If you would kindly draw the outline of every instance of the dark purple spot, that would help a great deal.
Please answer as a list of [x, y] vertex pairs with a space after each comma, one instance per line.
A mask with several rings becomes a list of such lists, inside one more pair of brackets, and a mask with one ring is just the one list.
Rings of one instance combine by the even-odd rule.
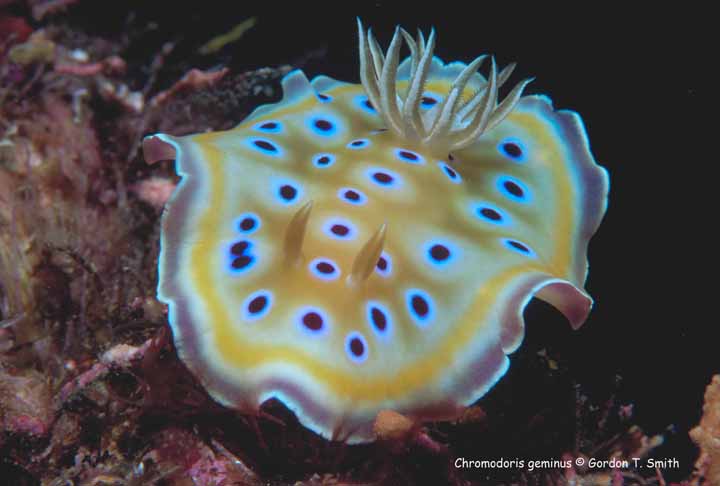
[[319, 130], [324, 131], [328, 131], [332, 130], [333, 126], [332, 125], [329, 121], [323, 119], [319, 119], [314, 122], [315, 127]]
[[284, 185], [280, 187], [279, 193], [282, 198], [287, 201], [291, 201], [292, 200], [296, 197], [297, 193], [297, 189], [290, 185]]
[[443, 169], [446, 173], [451, 179], [456, 179], [458, 176], [456, 171], [447, 165], [443, 165]]
[[363, 140], [356, 140], [352, 142], [351, 141], [351, 146], [356, 147], [358, 147], [364, 145], [366, 142]]
[[345, 237], [349, 234], [350, 230], [347, 226], [340, 224], [334, 224], [331, 228], [331, 232], [336, 235], [341, 237]]
[[518, 158], [522, 156], [522, 150], [517, 144], [510, 142], [505, 142], [502, 147], [505, 153], [513, 158]]
[[240, 229], [243, 231], [249, 231], [256, 227], [256, 221], [254, 218], [250, 217], [245, 217], [247, 218], [243, 218], [239, 225]]
[[523, 192], [522, 188], [515, 183], [511, 181], [505, 181], [503, 184], [504, 188], [511, 194], [516, 197], [520, 198], [524, 196], [524, 192]]
[[324, 101], [329, 101], [330, 99], [330, 97], [324, 94], [318, 94], [317, 97]]
[[344, 197], [349, 200], [352, 201], [359, 201], [360, 197], [359, 193], [353, 190], [348, 190], [344, 192]]
[[385, 257], [380, 257], [377, 263], [377, 268], [382, 271], [386, 271], [388, 267], [388, 263]]
[[316, 268], [320, 273], [325, 274], [331, 274], [335, 272], [335, 269], [333, 265], [327, 262], [320, 262], [316, 264]]
[[235, 258], [232, 262], [232, 267], [237, 270], [242, 269], [246, 267], [251, 264], [253, 259], [251, 256], [247, 255], [242, 255]]
[[318, 313], [314, 312], [307, 312], [302, 318], [302, 322], [304, 326], [313, 331], [319, 331], [323, 326], [323, 319]]
[[424, 95], [421, 99], [422, 104], [427, 106], [431, 106], [436, 104], [437, 102], [437, 100], [433, 98], [425, 96]]
[[255, 146], [263, 150], [271, 152], [277, 152], [277, 148], [272, 144], [271, 143], [264, 140], [256, 140], [253, 142]]
[[430, 255], [433, 260], [438, 261], [443, 261], [447, 260], [450, 256], [450, 252], [448, 248], [443, 245], [437, 244], [430, 247]]
[[386, 173], [382, 172], [375, 172], [372, 176], [374, 180], [381, 184], [386, 185], [391, 184], [393, 181], [393, 177], [390, 175]]
[[365, 347], [361, 339], [357, 337], [353, 337], [350, 341], [349, 347], [352, 354], [357, 357], [361, 357], [364, 353]]
[[500, 221], [502, 218], [500, 214], [496, 211], [494, 209], [488, 208], [483, 208], [479, 211], [484, 217], [493, 221]]
[[363, 102], [365, 106], [369, 109], [374, 111], [375, 109], [371, 102], [368, 100], [366, 100]]
[[450, 161], [454, 161], [455, 159], [453, 155], [452, 154], [448, 154], [448, 160]]
[[528, 247], [527, 247], [523, 244], [517, 241], [513, 240], [508, 240], [507, 243], [523, 253], [530, 253], [530, 251]]
[[274, 130], [278, 127], [277, 123], [273, 122], [266, 122], [260, 126], [261, 129], [268, 130]]
[[413, 295], [411, 299], [411, 303], [413, 311], [421, 318], [427, 317], [429, 310], [429, 306], [426, 300], [422, 296], [418, 295]]
[[252, 314], [256, 314], [260, 312], [267, 306], [268, 300], [266, 296], [261, 295], [256, 297], [249, 302], [248, 307], [248, 312]]
[[403, 158], [412, 161], [418, 161], [419, 157], [414, 153], [409, 151], [401, 150], [398, 154]]
[[387, 319], [384, 313], [379, 309], [374, 306], [371, 310], [371, 316], [374, 326], [380, 331], [384, 331], [387, 326]]
[[232, 245], [230, 252], [234, 255], [238, 256], [243, 255], [246, 250], [247, 250], [249, 246], [249, 242], [247, 241], [239, 241]]
[[330, 157], [326, 156], [321, 156], [321, 157], [317, 159], [317, 164], [320, 165], [328, 165], [331, 161]]

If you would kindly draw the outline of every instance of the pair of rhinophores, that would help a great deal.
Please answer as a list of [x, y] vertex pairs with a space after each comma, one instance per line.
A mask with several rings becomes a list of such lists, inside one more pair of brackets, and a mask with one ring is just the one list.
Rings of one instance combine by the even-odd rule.
[[[388, 408], [419, 420], [450, 419], [485, 393], [507, 371], [509, 354], [519, 346], [523, 336], [523, 309], [533, 295], [556, 306], [576, 328], [584, 322], [593, 302], [583, 289], [587, 271], [586, 248], [605, 211], [608, 183], [606, 172], [594, 162], [580, 117], [572, 111], [555, 111], [547, 96], [521, 96], [527, 81], [519, 82], [502, 100], [499, 94], [514, 66], [499, 71], [491, 58], [488, 77], [476, 72], [486, 58], [446, 64], [433, 55], [436, 35], [414, 38], [398, 29], [386, 54], [359, 22], [360, 85], [318, 76], [310, 82], [300, 70], [289, 73], [282, 81], [284, 95], [280, 102], [259, 107], [233, 130], [178, 137], [159, 133], [145, 138], [144, 149], [147, 162], [174, 158], [182, 180], [163, 214], [158, 298], [169, 305], [169, 319], [180, 356], [217, 401], [253, 414], [265, 400], [275, 397], [292, 409], [303, 424], [324, 436], [354, 443], [373, 440], [372, 425], [378, 412]], [[410, 56], [399, 62], [402, 39], [410, 49]]]

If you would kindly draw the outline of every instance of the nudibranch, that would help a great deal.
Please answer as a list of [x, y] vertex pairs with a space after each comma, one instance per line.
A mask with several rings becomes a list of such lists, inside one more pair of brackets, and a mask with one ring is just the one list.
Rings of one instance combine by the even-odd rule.
[[[583, 123], [575, 112], [554, 110], [548, 97], [521, 94], [528, 81], [519, 82], [503, 99], [497, 94], [510, 75], [513, 65], [499, 71], [491, 58], [487, 77], [477, 72], [485, 56], [468, 63], [445, 63], [433, 55], [435, 35], [413, 37], [398, 28], [386, 53], [358, 21], [361, 84], [350, 84], [320, 75], [309, 82], [301, 70], [292, 71], [282, 80], [283, 100], [258, 108], [233, 130], [181, 136], [149, 135], [143, 142], [147, 162], [174, 159], [181, 181], [168, 203], [162, 221], [158, 297], [169, 306], [169, 320], [180, 357], [217, 401], [245, 412], [256, 412], [263, 402], [276, 397], [295, 412], [301, 423], [323, 436], [355, 443], [373, 441], [372, 424], [379, 410], [393, 410], [417, 420], [450, 419], [487, 392], [508, 369], [508, 354], [517, 349], [524, 335], [523, 310], [533, 295], [556, 306], [576, 329], [585, 321], [593, 302], [583, 288], [587, 273], [586, 249], [606, 210], [608, 176], [591, 155]], [[411, 54], [400, 63], [403, 39]]]

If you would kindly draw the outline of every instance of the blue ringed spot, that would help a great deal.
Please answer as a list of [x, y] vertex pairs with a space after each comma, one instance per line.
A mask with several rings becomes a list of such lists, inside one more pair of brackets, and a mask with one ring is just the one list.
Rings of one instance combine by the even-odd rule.
[[506, 225], [510, 223], [509, 217], [499, 208], [487, 202], [472, 203], [471, 210], [472, 214], [477, 218], [483, 221], [496, 225]]
[[323, 280], [335, 280], [339, 277], [341, 272], [333, 261], [325, 258], [317, 258], [310, 262], [309, 267], [310, 270], [313, 275]]
[[429, 92], [424, 92], [420, 104], [421, 108], [425, 109], [429, 109], [435, 106], [439, 102], [441, 97], [433, 93]]
[[366, 171], [366, 175], [370, 180], [373, 183], [378, 186], [385, 188], [394, 188], [400, 186], [402, 182], [401, 178], [395, 173], [384, 168], [371, 168]]
[[273, 294], [269, 290], [261, 289], [249, 295], [242, 304], [242, 318], [247, 321], [255, 321], [264, 317], [269, 313], [273, 303]]
[[338, 197], [343, 200], [351, 204], [356, 205], [363, 205], [367, 202], [367, 198], [364, 193], [363, 193], [357, 189], [344, 187], [346, 188], [341, 188], [338, 192]]
[[348, 220], [340, 218], [330, 218], [323, 224], [323, 232], [330, 237], [337, 240], [351, 240], [355, 238], [357, 233], [354, 225]]
[[368, 345], [364, 336], [357, 332], [351, 332], [346, 336], [345, 343], [345, 349], [348, 356], [352, 361], [359, 364], [365, 362], [368, 357]]
[[234, 271], [245, 271], [252, 266], [255, 260], [251, 255], [241, 255], [232, 259], [231, 266]]
[[420, 289], [409, 289], [406, 293], [406, 303], [409, 313], [415, 322], [421, 327], [432, 321], [434, 317], [434, 308], [432, 299], [428, 293]]
[[425, 162], [424, 158], [420, 155], [412, 151], [406, 149], [400, 148], [394, 148], [393, 151], [396, 158], [404, 162], [414, 164], [424, 164]]
[[249, 138], [248, 143], [249, 147], [257, 151], [270, 156], [280, 157], [283, 153], [279, 146], [272, 141], [268, 139], [260, 138]]
[[428, 262], [434, 266], [445, 266], [455, 261], [460, 253], [457, 246], [446, 241], [438, 240], [433, 240], [425, 243], [423, 252]]
[[370, 141], [367, 139], [358, 139], [351, 141], [346, 147], [352, 150], [357, 150], [362, 149], [370, 145]]
[[230, 273], [235, 274], [242, 274], [250, 270], [256, 263], [256, 257], [251, 252], [254, 244], [249, 240], [241, 240], [231, 244], [228, 249], [228, 265]]
[[330, 166], [334, 163], [336, 159], [335, 155], [328, 153], [320, 153], [313, 156], [312, 162], [315, 167], [321, 168], [325, 168]]
[[508, 238], [501, 239], [504, 246], [512, 251], [531, 258], [537, 258], [536, 253], [527, 245], [517, 240]]
[[273, 195], [276, 201], [284, 205], [291, 205], [298, 201], [302, 196], [302, 190], [301, 186], [293, 181], [287, 180], [277, 180], [273, 182]]
[[375, 334], [382, 339], [387, 339], [392, 331], [393, 325], [393, 319], [387, 307], [378, 301], [372, 300], [366, 304], [366, 317], [369, 324]]
[[439, 161], [437, 164], [438, 166], [449, 179], [452, 183], [459, 184], [462, 182], [462, 178], [458, 172], [447, 164], [445, 162]]
[[530, 192], [526, 185], [518, 179], [508, 176], [502, 176], [497, 179], [496, 186], [501, 193], [508, 198], [517, 202], [529, 202], [530, 198]]
[[238, 231], [244, 234], [252, 234], [260, 228], [261, 222], [260, 218], [256, 214], [252, 213], [243, 213], [237, 220], [236, 227]]
[[253, 128], [256, 130], [261, 131], [267, 133], [278, 133], [282, 131], [282, 126], [279, 121], [273, 120], [268, 120], [263, 122], [257, 123]]
[[502, 140], [498, 146], [498, 151], [504, 156], [516, 162], [524, 162], [527, 157], [526, 150], [523, 143], [517, 138], [510, 137]]
[[327, 333], [330, 325], [330, 320], [328, 315], [324, 311], [319, 308], [311, 306], [305, 306], [298, 310], [295, 317], [296, 324], [301, 331], [312, 336], [317, 336]]
[[376, 265], [376, 271], [381, 277], [387, 278], [392, 272], [392, 259], [390, 255], [386, 252], [382, 252], [380, 256]]
[[325, 137], [329, 137], [335, 135], [338, 130], [338, 124], [331, 116], [327, 116], [310, 117], [307, 122], [309, 127], [314, 134]]
[[251, 249], [251, 243], [246, 240], [242, 240], [232, 244], [230, 248], [230, 253], [234, 256], [241, 256], [245, 254], [247, 250]]
[[359, 95], [354, 98], [355, 105], [359, 107], [361, 110], [373, 115], [376, 115], [377, 113], [372, 104], [369, 100], [366, 95]]

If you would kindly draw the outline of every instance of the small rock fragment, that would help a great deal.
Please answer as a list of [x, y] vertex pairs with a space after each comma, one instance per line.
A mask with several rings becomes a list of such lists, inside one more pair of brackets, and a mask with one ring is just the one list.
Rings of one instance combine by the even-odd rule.
[[384, 440], [395, 441], [407, 439], [413, 430], [415, 424], [411, 419], [397, 412], [389, 410], [382, 410], [377, 415], [373, 427], [373, 431], [379, 440]]

